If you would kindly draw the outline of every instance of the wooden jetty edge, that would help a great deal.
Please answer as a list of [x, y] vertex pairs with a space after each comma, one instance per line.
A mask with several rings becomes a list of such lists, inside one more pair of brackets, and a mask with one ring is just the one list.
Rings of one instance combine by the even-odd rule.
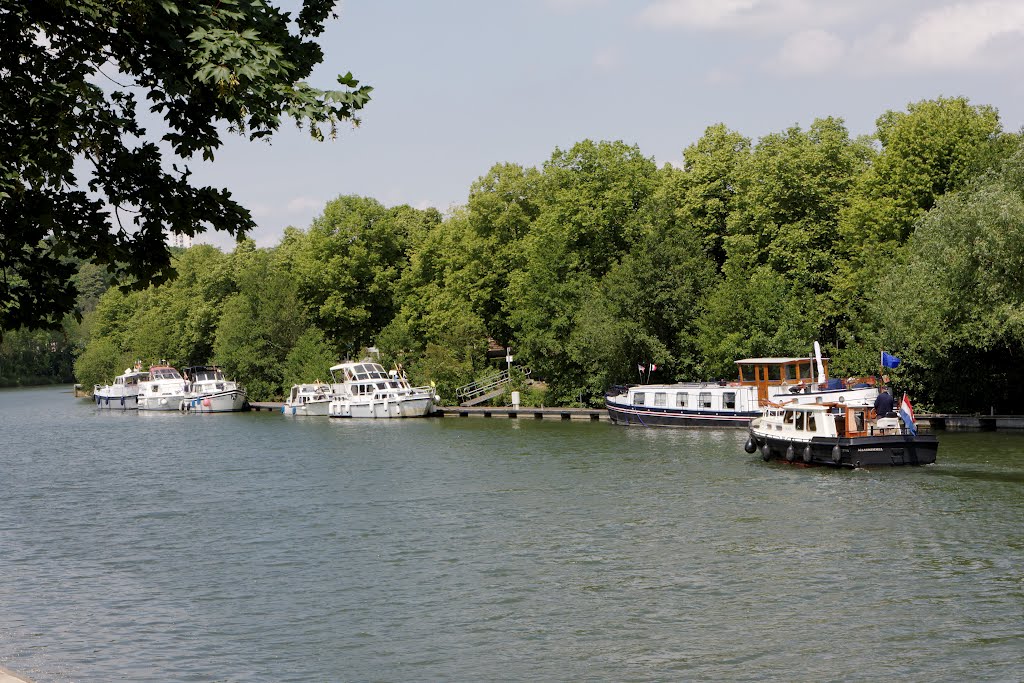
[[[437, 417], [502, 417], [510, 419], [544, 419], [590, 421], [610, 421], [609, 416], [605, 408], [564, 408], [542, 407], [520, 407], [442, 406], [437, 408], [433, 415]], [[262, 411], [281, 412], [284, 402], [250, 402], [251, 411]]]
[[[516, 407], [510, 406], [493, 407], [479, 406], [440, 406], [433, 415], [437, 417], [474, 417], [520, 419], [537, 419], [606, 422], [611, 420], [605, 408]], [[1015, 415], [922, 414], [915, 416], [920, 426], [938, 431], [994, 431], [1007, 432], [1024, 431], [1024, 416]], [[284, 402], [250, 402], [251, 411], [281, 412]]]

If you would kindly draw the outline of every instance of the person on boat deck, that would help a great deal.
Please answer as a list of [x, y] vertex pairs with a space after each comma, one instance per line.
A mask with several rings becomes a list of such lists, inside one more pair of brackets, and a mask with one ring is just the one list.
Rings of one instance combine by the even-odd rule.
[[890, 417], [894, 417], [893, 408], [894, 405], [892, 396], [888, 392], [888, 388], [883, 386], [880, 390], [878, 395], [875, 400], [874, 407], [877, 418]]

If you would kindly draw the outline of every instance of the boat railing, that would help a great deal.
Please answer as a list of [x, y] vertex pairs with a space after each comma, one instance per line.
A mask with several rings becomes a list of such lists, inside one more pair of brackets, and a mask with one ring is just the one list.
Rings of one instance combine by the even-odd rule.
[[[461, 402], [481, 396], [507, 384], [513, 380], [509, 368], [498, 373], [460, 387], [456, 388], [456, 396]], [[528, 377], [531, 373], [531, 369], [524, 367], [516, 367], [517, 372], [524, 377]]]

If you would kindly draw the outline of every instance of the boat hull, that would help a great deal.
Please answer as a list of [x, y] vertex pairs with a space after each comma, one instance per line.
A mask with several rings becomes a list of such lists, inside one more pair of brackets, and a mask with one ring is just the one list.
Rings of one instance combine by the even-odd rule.
[[434, 402], [432, 397], [419, 397], [394, 400], [361, 402], [344, 400], [335, 400], [330, 403], [329, 416], [333, 418], [368, 418], [375, 419], [425, 417], [431, 415], [434, 411]]
[[175, 411], [179, 410], [184, 397], [181, 393], [176, 395], [152, 396], [145, 396], [138, 399], [138, 409], [141, 411]]
[[751, 419], [759, 415], [758, 411], [704, 411], [648, 407], [643, 409], [631, 406], [619, 405], [606, 401], [606, 408], [613, 423], [621, 425], [629, 425], [652, 427], [725, 427], [746, 428]]
[[136, 395], [118, 396], [113, 396], [98, 394], [94, 396], [94, 401], [98, 409], [121, 410], [134, 410], [138, 409], [138, 399]]
[[792, 462], [854, 468], [859, 467], [922, 465], [936, 462], [938, 443], [937, 438], [930, 434], [893, 434], [845, 438], [841, 437], [814, 437], [808, 441], [788, 439], [751, 430], [750, 434], [753, 444], [765, 460], [779, 459]]
[[291, 405], [287, 403], [281, 407], [282, 414], [294, 416], [325, 417], [329, 415], [330, 401], [309, 401], [302, 404]]
[[186, 397], [182, 405], [183, 409], [189, 412], [207, 413], [230, 412], [237, 412], [245, 410], [247, 405], [245, 390], [236, 389], [220, 392]]

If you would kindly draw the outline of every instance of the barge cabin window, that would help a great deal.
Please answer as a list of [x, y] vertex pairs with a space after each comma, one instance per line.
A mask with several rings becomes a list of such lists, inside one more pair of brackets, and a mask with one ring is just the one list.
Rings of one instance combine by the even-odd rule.
[[711, 409], [711, 392], [700, 392], [698, 399], [698, 404], [700, 408], [704, 408]]
[[645, 392], [636, 392], [634, 395], [634, 405], [645, 405]]
[[723, 407], [726, 409], [734, 410], [736, 403], [736, 396], [735, 392], [723, 392]]
[[687, 407], [688, 398], [688, 394], [685, 392], [678, 392], [676, 395], [676, 407], [683, 408]]
[[654, 406], [659, 407], [666, 407], [666, 393], [662, 392], [657, 392], [654, 396]]

